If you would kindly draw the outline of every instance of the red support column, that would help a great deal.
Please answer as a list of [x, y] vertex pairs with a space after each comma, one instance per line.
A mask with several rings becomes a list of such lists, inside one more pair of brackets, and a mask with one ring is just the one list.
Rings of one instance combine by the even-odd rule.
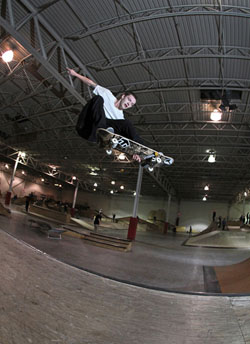
[[9, 191], [6, 192], [5, 201], [5, 205], [10, 205], [11, 197], [11, 192]]
[[138, 220], [137, 218], [131, 217], [130, 218], [130, 222], [128, 230], [127, 239], [132, 240], [134, 240], [136, 235], [136, 231]]
[[168, 230], [168, 226], [169, 224], [170, 223], [166, 222], [164, 224], [164, 230], [163, 234], [167, 234]]
[[70, 211], [71, 218], [72, 217], [76, 216], [75, 215], [75, 208], [71, 208]]

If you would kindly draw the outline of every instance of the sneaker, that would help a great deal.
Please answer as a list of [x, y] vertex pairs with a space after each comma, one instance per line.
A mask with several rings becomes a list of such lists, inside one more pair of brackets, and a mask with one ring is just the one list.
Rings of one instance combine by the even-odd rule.
[[114, 131], [113, 127], [107, 127], [109, 128], [105, 129], [111, 133], [114, 133]]

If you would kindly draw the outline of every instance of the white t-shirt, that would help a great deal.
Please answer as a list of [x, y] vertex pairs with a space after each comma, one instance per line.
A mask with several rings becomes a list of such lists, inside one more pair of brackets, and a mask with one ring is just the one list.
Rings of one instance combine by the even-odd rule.
[[96, 95], [100, 95], [104, 100], [104, 107], [105, 117], [109, 119], [113, 119], [116, 120], [120, 119], [124, 119], [124, 115], [122, 110], [117, 109], [115, 106], [115, 102], [117, 99], [112, 93], [111, 91], [99, 85], [97, 85], [94, 90], [93, 93]]

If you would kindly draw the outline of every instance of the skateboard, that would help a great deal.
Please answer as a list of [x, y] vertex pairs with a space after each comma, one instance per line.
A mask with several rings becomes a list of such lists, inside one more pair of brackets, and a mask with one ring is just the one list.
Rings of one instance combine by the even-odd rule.
[[140, 164], [150, 172], [154, 172], [153, 171], [155, 167], [159, 167], [165, 165], [172, 165], [174, 161], [173, 157], [165, 156], [163, 153], [159, 152], [120, 135], [113, 133], [105, 129], [99, 128], [97, 131], [97, 135], [99, 147], [105, 148], [108, 155], [112, 155], [116, 151], [122, 152], [131, 159], [134, 155], [138, 155], [141, 160]]

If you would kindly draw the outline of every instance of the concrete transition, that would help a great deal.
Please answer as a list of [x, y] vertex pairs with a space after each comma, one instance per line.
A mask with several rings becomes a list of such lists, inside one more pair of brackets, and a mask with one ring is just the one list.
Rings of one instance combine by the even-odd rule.
[[109, 280], [74, 268], [58, 261], [7, 234], [0, 230], [0, 272], [1, 276], [0, 291], [1, 299], [0, 324], [0, 343], [7, 344], [25, 344], [29, 343], [42, 344], [56, 343], [67, 344], [123, 344], [127, 343], [160, 344], [206, 344], [214, 343], [237, 344], [250, 343], [250, 297], [208, 296], [190, 295], [162, 292], [133, 286]]
[[250, 249], [250, 232], [244, 231], [221, 231], [217, 230], [203, 234], [197, 235], [189, 238], [185, 243], [186, 246], [193, 246], [225, 248], [233, 248]]

